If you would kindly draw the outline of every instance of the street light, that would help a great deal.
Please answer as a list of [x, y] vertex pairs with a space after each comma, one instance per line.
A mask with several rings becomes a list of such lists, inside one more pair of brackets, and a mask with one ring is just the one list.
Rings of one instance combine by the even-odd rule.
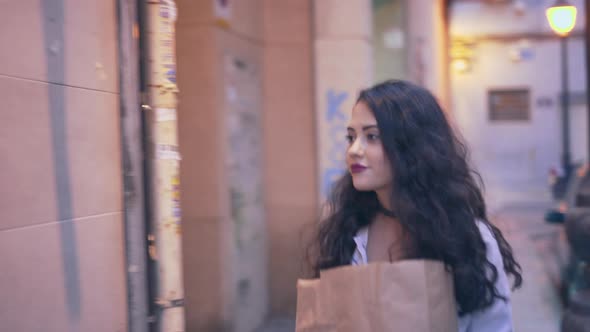
[[553, 31], [559, 35], [565, 37], [572, 31], [575, 25], [576, 21], [576, 16], [577, 10], [575, 6], [569, 4], [564, 0], [558, 0], [554, 5], [546, 10], [547, 18]]
[[546, 16], [553, 31], [560, 37], [561, 51], [562, 91], [562, 96], [561, 100], [562, 108], [562, 164], [567, 176], [569, 176], [571, 169], [570, 140], [569, 119], [569, 99], [568, 76], [568, 65], [567, 42], [567, 38], [569, 34], [575, 26], [577, 9], [564, 0], [557, 0], [555, 4], [546, 10]]

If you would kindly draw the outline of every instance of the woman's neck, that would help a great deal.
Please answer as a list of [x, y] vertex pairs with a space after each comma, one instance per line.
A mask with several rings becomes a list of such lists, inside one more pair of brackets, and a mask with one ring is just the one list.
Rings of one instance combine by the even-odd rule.
[[376, 194], [379, 202], [381, 206], [387, 210], [391, 211], [392, 210], [391, 203], [391, 190], [388, 188], [384, 189], [378, 190], [377, 189]]

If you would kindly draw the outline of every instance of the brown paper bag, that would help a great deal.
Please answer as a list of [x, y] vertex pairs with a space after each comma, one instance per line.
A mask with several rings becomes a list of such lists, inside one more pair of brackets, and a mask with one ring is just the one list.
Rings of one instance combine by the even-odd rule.
[[348, 266], [327, 270], [321, 273], [319, 279], [307, 280], [299, 280], [297, 286], [298, 293], [297, 302], [296, 332], [417, 332], [458, 332], [457, 315], [452, 276], [441, 262], [422, 260], [407, 260], [394, 263], [373, 263], [361, 266]]

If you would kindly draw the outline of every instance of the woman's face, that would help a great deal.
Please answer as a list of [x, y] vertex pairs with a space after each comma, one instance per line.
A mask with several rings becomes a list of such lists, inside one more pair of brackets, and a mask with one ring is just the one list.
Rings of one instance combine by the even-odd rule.
[[346, 160], [349, 172], [351, 173], [354, 187], [359, 191], [379, 191], [385, 189], [390, 189], [392, 181], [392, 170], [388, 159], [385, 154], [381, 140], [377, 122], [373, 114], [367, 105], [363, 102], [359, 102], [354, 106], [350, 122], [347, 129], [348, 133], [347, 137], [349, 144], [346, 155]]

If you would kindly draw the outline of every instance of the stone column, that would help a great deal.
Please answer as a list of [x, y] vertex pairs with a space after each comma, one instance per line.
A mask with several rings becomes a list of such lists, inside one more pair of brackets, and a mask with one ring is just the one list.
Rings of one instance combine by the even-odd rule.
[[446, 0], [410, 0], [406, 1], [408, 20], [408, 33], [409, 39], [408, 48], [408, 70], [411, 80], [427, 88], [436, 95], [445, 110], [449, 111], [449, 77], [448, 46], [448, 37], [446, 15]]
[[314, 14], [315, 38], [314, 43], [316, 111], [319, 179], [318, 190], [322, 200], [328, 192], [332, 182], [342, 174], [345, 167], [344, 162], [346, 126], [347, 121], [360, 89], [368, 87], [372, 82], [373, 78], [372, 31], [372, 6], [370, 0], [348, 0], [345, 5], [341, 0], [314, 0]]
[[264, 0], [265, 47], [264, 54], [264, 135], [265, 164], [264, 172], [269, 241], [269, 271], [271, 314], [276, 315], [285, 315], [294, 314], [296, 302], [296, 281], [305, 267], [304, 254], [308, 240], [304, 235], [306, 230], [317, 222], [317, 188], [315, 125], [313, 97], [312, 18], [312, 0]]
[[180, 90], [178, 112], [179, 134], [179, 147], [182, 158], [180, 176], [183, 235], [183, 252], [186, 307], [186, 327], [188, 331], [251, 331], [260, 325], [267, 314], [268, 306], [266, 229], [263, 204], [262, 165], [264, 158], [262, 147], [263, 8], [261, 1], [203, 1], [179, 0], [178, 7], [177, 40], [178, 86]]

